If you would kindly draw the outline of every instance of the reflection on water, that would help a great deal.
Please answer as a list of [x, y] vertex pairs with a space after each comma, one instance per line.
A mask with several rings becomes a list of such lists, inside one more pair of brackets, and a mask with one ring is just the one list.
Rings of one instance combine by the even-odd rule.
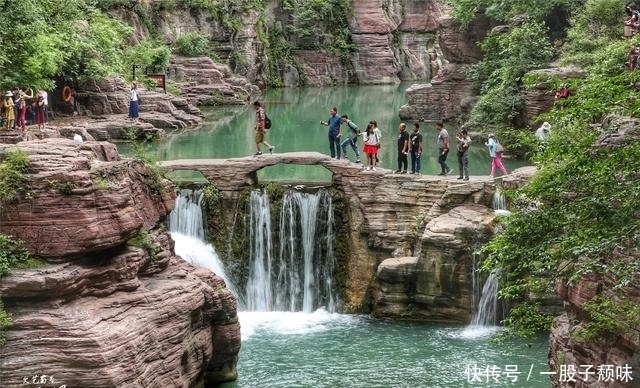
[[[463, 327], [382, 321], [359, 315], [332, 314], [323, 309], [312, 313], [268, 312], [241, 312], [242, 342], [238, 366], [238, 381], [222, 385], [227, 388], [266, 387], [326, 388], [345, 387], [380, 388], [396, 387], [417, 388], [505, 387], [550, 388], [549, 376], [539, 374], [547, 371], [547, 339], [541, 336], [527, 341], [520, 340], [508, 341], [499, 345], [491, 344], [485, 336], [468, 336]], [[487, 368], [504, 371], [507, 365], [521, 373], [517, 382], [507, 379], [506, 375], [498, 373], [495, 380], [470, 383], [471, 369]]]
[[[382, 133], [380, 156], [382, 168], [396, 170], [396, 143], [399, 123], [398, 110], [406, 102], [405, 91], [409, 84], [400, 85], [346, 86], [327, 88], [287, 88], [268, 91], [262, 101], [273, 125], [265, 140], [276, 146], [275, 152], [314, 151], [329, 154], [327, 127], [320, 125], [320, 121], [329, 118], [329, 109], [334, 106], [338, 108], [339, 114], [346, 114], [363, 129], [370, 120], [376, 120]], [[198, 158], [227, 158], [249, 156], [255, 154], [254, 131], [255, 111], [251, 105], [236, 107], [219, 107], [206, 112], [216, 120], [205, 122], [199, 129], [175, 133], [154, 146], [152, 154], [159, 160]], [[299, 181], [330, 181], [331, 173], [322, 167], [312, 166], [277, 165], [259, 171], [259, 179]], [[437, 160], [437, 134], [432, 124], [420, 123], [424, 139], [424, 150], [422, 160], [422, 174], [438, 174], [440, 170]], [[474, 144], [470, 150], [470, 175], [488, 175], [490, 163], [485, 144]], [[453, 149], [447, 161], [457, 174], [456, 153]], [[505, 160], [505, 165], [509, 170], [524, 163]], [[455, 129], [447, 124], [451, 136], [455, 138]], [[348, 156], [354, 161], [353, 151], [348, 148]], [[120, 152], [127, 153], [127, 148], [123, 145]], [[362, 141], [357, 145], [362, 148]]]

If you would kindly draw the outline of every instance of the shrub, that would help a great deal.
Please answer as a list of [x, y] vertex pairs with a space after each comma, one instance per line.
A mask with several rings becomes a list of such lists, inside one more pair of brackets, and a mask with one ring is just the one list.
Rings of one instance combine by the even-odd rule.
[[208, 54], [210, 50], [208, 37], [196, 31], [183, 34], [176, 39], [175, 46], [176, 46], [175, 50], [179, 55], [190, 56], [188, 57], [204, 56]]

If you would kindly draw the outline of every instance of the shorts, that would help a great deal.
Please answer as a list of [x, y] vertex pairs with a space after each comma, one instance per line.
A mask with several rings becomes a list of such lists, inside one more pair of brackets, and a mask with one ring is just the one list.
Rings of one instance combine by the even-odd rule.
[[255, 131], [255, 140], [256, 144], [261, 143], [264, 141], [264, 132], [260, 131]]

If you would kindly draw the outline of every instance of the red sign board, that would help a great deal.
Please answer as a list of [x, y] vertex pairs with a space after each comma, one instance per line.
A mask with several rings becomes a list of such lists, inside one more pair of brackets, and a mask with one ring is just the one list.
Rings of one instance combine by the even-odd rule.
[[166, 87], [165, 83], [166, 75], [164, 74], [146, 74], [147, 77], [153, 80], [155, 80], [156, 84], [156, 87], [161, 88], [166, 92]]

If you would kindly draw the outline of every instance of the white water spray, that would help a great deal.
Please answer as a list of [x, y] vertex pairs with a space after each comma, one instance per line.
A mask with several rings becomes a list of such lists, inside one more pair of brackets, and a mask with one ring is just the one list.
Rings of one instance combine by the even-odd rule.
[[176, 204], [174, 209], [169, 216], [169, 229], [171, 236], [175, 243], [174, 252], [185, 260], [196, 266], [208, 269], [225, 280], [228, 289], [238, 298], [238, 294], [224, 270], [224, 266], [213, 246], [204, 241], [204, 226], [201, 206], [202, 198], [202, 192], [199, 190], [194, 191], [186, 189], [181, 191], [176, 200]]
[[313, 194], [289, 191], [284, 194], [280, 216], [278, 239], [279, 251], [277, 255], [272, 255], [269, 203], [266, 192], [253, 191], [250, 199], [251, 217], [250, 221], [252, 245], [250, 261], [250, 271], [246, 294], [247, 306], [250, 311], [294, 311], [311, 312], [320, 307], [324, 307], [331, 312], [335, 311], [336, 303], [333, 287], [333, 273], [335, 269], [335, 257], [333, 251], [333, 213], [330, 195], [321, 189], [317, 194]]

